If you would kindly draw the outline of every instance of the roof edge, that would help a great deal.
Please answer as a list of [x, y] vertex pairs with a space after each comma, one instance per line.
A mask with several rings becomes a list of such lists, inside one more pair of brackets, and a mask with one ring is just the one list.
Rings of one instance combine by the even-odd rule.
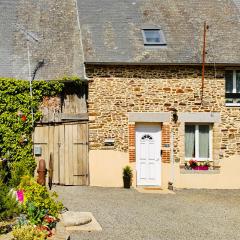
[[[150, 63], [141, 63], [131, 62], [133, 63], [127, 62], [84, 62], [85, 65], [132, 65], [134, 66], [141, 65], [145, 66], [143, 65], [150, 66], [148, 65], [164, 66], [171, 65], [169, 66], [174, 66], [178, 65], [183, 66], [183, 65], [192, 66], [202, 66], [202, 63], [155, 63], [157, 62], [153, 63], [149, 62]], [[235, 66], [240, 66], [240, 63], [206, 63], [205, 66]]]

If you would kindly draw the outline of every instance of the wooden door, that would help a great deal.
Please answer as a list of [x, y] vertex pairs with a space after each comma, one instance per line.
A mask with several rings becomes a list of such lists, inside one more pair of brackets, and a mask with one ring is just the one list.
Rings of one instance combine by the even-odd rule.
[[39, 146], [42, 150], [42, 154], [40, 156], [36, 156], [37, 161], [42, 158], [46, 160], [47, 167], [48, 167], [49, 161], [50, 153], [52, 153], [53, 159], [53, 184], [70, 185], [88, 185], [88, 123], [76, 123], [72, 124], [68, 123], [69, 124], [64, 124], [52, 126], [45, 125], [43, 126], [36, 126], [34, 134], [34, 145], [35, 147]]

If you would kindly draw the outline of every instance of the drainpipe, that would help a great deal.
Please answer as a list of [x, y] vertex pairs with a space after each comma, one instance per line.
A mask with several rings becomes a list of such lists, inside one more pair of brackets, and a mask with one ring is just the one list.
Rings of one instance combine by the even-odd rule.
[[170, 144], [171, 150], [170, 161], [171, 165], [170, 180], [168, 183], [168, 188], [169, 190], [173, 190], [174, 176], [174, 133], [172, 129], [171, 131], [171, 135]]

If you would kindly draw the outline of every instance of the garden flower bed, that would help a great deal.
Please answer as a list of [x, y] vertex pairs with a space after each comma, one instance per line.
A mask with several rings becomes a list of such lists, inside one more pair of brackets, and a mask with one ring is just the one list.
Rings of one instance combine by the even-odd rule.
[[[45, 186], [40, 185], [32, 178], [28, 176], [24, 176], [22, 180], [16, 191], [9, 191], [8, 195], [12, 202], [16, 202], [15, 203], [16, 210], [11, 215], [7, 216], [6, 220], [12, 219], [11, 224], [5, 223], [5, 225], [0, 225], [1, 233], [4, 234], [12, 230], [13, 240], [43, 240], [48, 238], [52, 236], [55, 232], [56, 225], [59, 220], [58, 217], [63, 208], [62, 202], [57, 201], [57, 197], [56, 193], [50, 193]], [[0, 219], [3, 220], [3, 217]]]
[[[29, 94], [29, 81], [6, 78], [0, 78], [0, 100], [1, 104], [0, 125], [0, 234], [5, 234], [11, 230], [15, 240], [21, 240], [46, 239], [54, 233], [54, 229], [57, 222], [59, 213], [63, 207], [61, 203], [57, 201], [57, 197], [55, 193], [50, 193], [45, 186], [39, 185], [32, 177], [36, 167], [36, 162], [32, 152], [33, 147], [32, 134], [36, 122], [40, 120], [42, 114], [39, 107], [44, 97], [57, 96], [62, 90], [63, 84], [58, 81], [53, 81], [49, 82], [43, 81], [34, 81], [32, 84], [32, 95]], [[34, 117], [31, 116], [34, 111]]]

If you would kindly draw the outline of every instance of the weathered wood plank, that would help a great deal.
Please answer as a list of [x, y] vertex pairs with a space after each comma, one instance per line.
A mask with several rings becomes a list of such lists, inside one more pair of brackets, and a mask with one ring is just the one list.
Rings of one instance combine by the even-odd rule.
[[73, 177], [73, 170], [74, 172], [73, 167], [73, 125], [68, 125], [68, 132], [69, 130], [68, 134], [69, 138], [68, 136], [68, 149], [65, 150], [68, 151], [68, 158], [69, 174], [68, 172], [69, 176], [69, 185], [73, 185], [74, 184]]
[[65, 153], [64, 151], [65, 159], [65, 185], [70, 185], [69, 178], [69, 171], [70, 173], [69, 164], [69, 137], [70, 139], [69, 132], [69, 125], [64, 125], [65, 127], [65, 145], [64, 149]]
[[77, 167], [78, 155], [78, 148], [76, 144], [75, 143], [77, 142], [78, 134], [77, 129], [77, 125], [75, 125], [77, 124], [73, 125], [73, 173], [74, 185], [78, 185], [78, 183], [77, 179], [75, 175]]
[[83, 142], [84, 144], [83, 137], [83, 129], [82, 124], [78, 124], [78, 135], [79, 133], [78, 148], [79, 153], [78, 162], [78, 174], [76, 175], [83, 175], [84, 173], [83, 158]]
[[90, 184], [89, 171], [89, 127], [88, 123], [85, 124], [86, 128], [86, 142], [87, 140], [86, 151], [85, 157], [86, 165], [86, 180], [85, 185], [89, 185]]
[[59, 142], [60, 142], [59, 137], [60, 139], [59, 132], [59, 126], [54, 126], [54, 133], [53, 140], [54, 144], [53, 155], [53, 183], [58, 184], [60, 183], [59, 177], [60, 173], [60, 169], [59, 154], [60, 145]]
[[60, 113], [61, 120], [88, 120], [88, 113], [72, 114], [74, 113], [62, 113], [61, 115]]
[[60, 184], [65, 184], [65, 171], [66, 173], [65, 168], [65, 126], [63, 125], [58, 126], [59, 128], [59, 145], [60, 143], [59, 150], [59, 164], [60, 172], [59, 170], [60, 174]]
[[48, 161], [47, 170], [49, 167], [50, 153], [53, 153], [54, 147], [54, 126], [49, 126], [48, 129], [48, 155], [47, 157]]

